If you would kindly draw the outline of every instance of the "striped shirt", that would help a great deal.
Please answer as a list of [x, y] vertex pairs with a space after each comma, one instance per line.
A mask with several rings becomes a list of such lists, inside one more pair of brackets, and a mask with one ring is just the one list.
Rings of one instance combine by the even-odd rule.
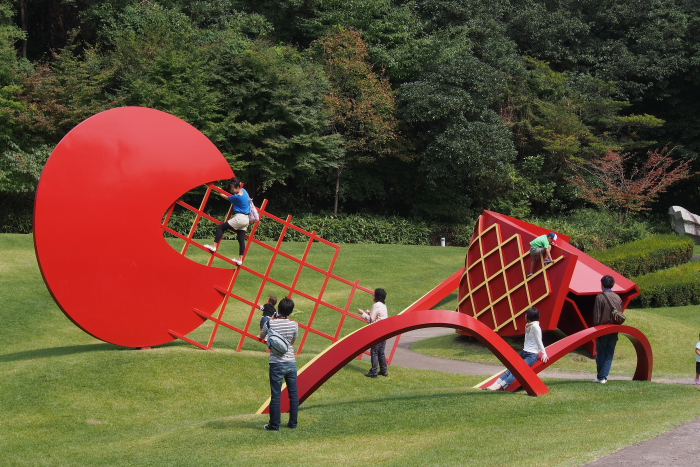
[[[260, 335], [267, 335], [269, 325], [273, 330], [282, 336], [291, 344], [292, 340], [298, 336], [298, 323], [292, 320], [284, 318], [272, 318], [264, 325]], [[288, 351], [281, 357], [276, 356], [271, 351], [270, 356], [270, 363], [296, 362], [293, 345], [289, 345]]]

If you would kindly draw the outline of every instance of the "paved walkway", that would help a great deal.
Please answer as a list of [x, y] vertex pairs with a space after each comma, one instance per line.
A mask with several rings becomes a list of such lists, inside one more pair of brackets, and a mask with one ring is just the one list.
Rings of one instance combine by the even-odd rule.
[[[647, 467], [674, 466], [672, 467], [700, 466], [700, 419], [696, 419], [648, 441], [628, 447], [586, 465], [588, 467], [601, 467], [643, 465]], [[501, 370], [502, 366], [466, 362], [429, 356], [413, 352], [409, 348], [412, 343], [431, 337], [452, 333], [454, 329], [442, 328], [425, 328], [403, 334], [392, 364], [411, 368], [442, 371], [452, 373], [490, 376]], [[544, 371], [539, 375], [546, 378], [581, 379], [594, 379], [596, 374], [549, 372]], [[693, 379], [683, 380], [654, 379], [655, 382], [683, 384], [694, 384]], [[628, 377], [612, 377], [609, 379], [631, 379]], [[387, 348], [391, 348], [388, 342]]]

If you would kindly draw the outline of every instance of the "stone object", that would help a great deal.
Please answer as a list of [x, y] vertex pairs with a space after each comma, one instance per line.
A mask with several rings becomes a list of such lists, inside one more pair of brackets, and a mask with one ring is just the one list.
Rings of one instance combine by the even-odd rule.
[[669, 210], [669, 214], [672, 225], [676, 232], [682, 235], [687, 235], [694, 239], [696, 244], [700, 244], [700, 216], [697, 215], [690, 212], [684, 208], [679, 206], [672, 206]]

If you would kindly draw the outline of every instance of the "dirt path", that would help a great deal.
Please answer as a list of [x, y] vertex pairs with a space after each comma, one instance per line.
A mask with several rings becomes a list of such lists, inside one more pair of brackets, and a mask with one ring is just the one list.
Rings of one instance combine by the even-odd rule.
[[[598, 467], [642, 465], [646, 467], [670, 466], [679, 467], [691, 466], [696, 467], [700, 466], [700, 419], [696, 419], [650, 440], [623, 449], [586, 465], [592, 467]], [[490, 376], [501, 370], [502, 366], [473, 363], [428, 356], [411, 351], [409, 347], [413, 343], [424, 339], [454, 332], [454, 329], [440, 328], [426, 328], [403, 334], [392, 364], [417, 369], [435, 370], [452, 373]], [[539, 375], [546, 378], [579, 379], [594, 379], [596, 374], [549, 372], [544, 371]], [[654, 382], [682, 384], [694, 384], [693, 379], [681, 380], [658, 379], [654, 378]], [[628, 377], [614, 376], [609, 379], [631, 379]]]

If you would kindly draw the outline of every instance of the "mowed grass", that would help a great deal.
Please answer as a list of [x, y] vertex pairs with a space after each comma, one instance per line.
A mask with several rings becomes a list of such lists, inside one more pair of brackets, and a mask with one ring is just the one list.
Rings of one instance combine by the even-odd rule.
[[[301, 406], [299, 429], [270, 433], [261, 430], [268, 417], [254, 414], [269, 395], [266, 351], [259, 343], [239, 353], [226, 347], [207, 352], [178, 341], [152, 350], [130, 350], [101, 342], [80, 331], [61, 313], [46, 290], [37, 267], [30, 236], [0, 234], [0, 466], [216, 466], [265, 464], [280, 465], [376, 465], [575, 466], [666, 431], [700, 414], [694, 386], [625, 381], [603, 386], [577, 381], [547, 380], [552, 393], [535, 399], [522, 393], [494, 393], [469, 389], [482, 378], [392, 367], [390, 377], [371, 380], [362, 376], [367, 368], [367, 361], [349, 363]], [[366, 245], [344, 245], [336, 273], [372, 288], [381, 286], [389, 291], [388, 305], [395, 314], [463, 265], [463, 249]], [[314, 355], [313, 349], [298, 358], [301, 365]], [[455, 308], [453, 298], [443, 308]]]
[[[700, 330], [700, 306], [685, 306], [653, 309], [630, 309], [626, 311], [627, 319], [626, 324], [640, 329], [650, 341], [654, 355], [653, 378], [692, 380], [695, 374], [695, 348]], [[497, 365], [501, 365], [500, 361], [486, 348], [477, 341], [473, 341], [466, 337], [453, 333], [431, 338], [412, 344], [411, 349], [420, 353], [445, 358]], [[548, 367], [546, 371], [596, 374], [596, 362], [585, 349], [580, 348]], [[631, 342], [624, 336], [620, 335], [615, 354], [611, 375], [633, 375], [637, 364], [636, 352]], [[563, 333], [556, 331], [547, 333], [543, 336], [544, 344], [548, 345], [564, 337]], [[523, 349], [523, 337], [514, 337], [505, 339], [518, 351]]]

